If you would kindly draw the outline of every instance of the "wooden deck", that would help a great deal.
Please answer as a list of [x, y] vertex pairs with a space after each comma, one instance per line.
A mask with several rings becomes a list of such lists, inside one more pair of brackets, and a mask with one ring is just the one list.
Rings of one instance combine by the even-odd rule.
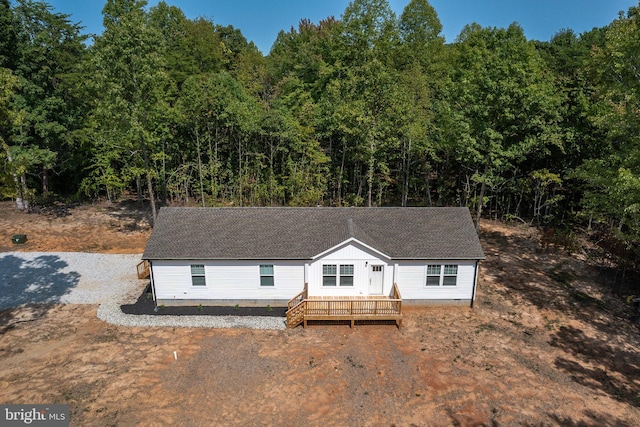
[[307, 288], [289, 302], [287, 314], [287, 327], [292, 328], [300, 324], [306, 327], [308, 321], [324, 321], [349, 320], [353, 328], [355, 321], [374, 320], [394, 320], [399, 328], [402, 322], [402, 301], [396, 284], [394, 284], [391, 296], [382, 296], [316, 297], [307, 295]]

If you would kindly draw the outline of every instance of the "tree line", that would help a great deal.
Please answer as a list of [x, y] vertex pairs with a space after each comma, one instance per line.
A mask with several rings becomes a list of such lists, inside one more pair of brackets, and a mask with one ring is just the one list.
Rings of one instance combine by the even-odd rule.
[[528, 40], [518, 23], [502, 29], [468, 24], [453, 43], [445, 43], [437, 13], [427, 0], [411, 0], [397, 17], [386, 0], [352, 0], [339, 19], [330, 17], [317, 23], [302, 19], [297, 27], [281, 31], [266, 57], [236, 29], [204, 18], [188, 19], [180, 9], [163, 2], [149, 9], [145, 0], [107, 0], [103, 10], [104, 32], [88, 40], [81, 27], [43, 2], [0, 0], [0, 197], [15, 199], [20, 208], [52, 196], [117, 199], [130, 192], [150, 201], [154, 217], [157, 203], [211, 206], [469, 206], [476, 216], [544, 224], [577, 224], [605, 229], [633, 249], [640, 240], [640, 7], [632, 7], [608, 25], [579, 35], [567, 28], [548, 41]]

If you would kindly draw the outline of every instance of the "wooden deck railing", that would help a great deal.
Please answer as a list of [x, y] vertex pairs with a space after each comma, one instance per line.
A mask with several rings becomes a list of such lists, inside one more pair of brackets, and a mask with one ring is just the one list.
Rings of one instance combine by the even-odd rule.
[[364, 298], [344, 297], [338, 297], [327, 299], [312, 298], [307, 297], [307, 288], [289, 302], [287, 314], [287, 325], [291, 328], [301, 324], [306, 327], [308, 320], [350, 320], [353, 328], [355, 320], [394, 320], [399, 328], [402, 321], [402, 300], [396, 284], [394, 283], [390, 297], [368, 297]]
[[401, 300], [402, 299], [398, 288], [397, 283], [394, 283], [392, 289], [391, 298], [393, 299], [397, 299]]
[[149, 277], [150, 275], [150, 265], [148, 260], [144, 260], [137, 264], [137, 275], [138, 279], [145, 279]]
[[[326, 316], [327, 317], [343, 316], [354, 317], [376, 317], [388, 315], [400, 315], [401, 301], [393, 299], [350, 299], [320, 300], [310, 299], [306, 301], [305, 318]], [[326, 320], [324, 319], [315, 319], [318, 320]]]
[[306, 304], [307, 292], [307, 288], [308, 284], [305, 283], [304, 290], [297, 295], [288, 302], [288, 309], [286, 313], [286, 323], [288, 328], [293, 328], [301, 324], [304, 320], [304, 315]]
[[305, 283], [303, 291], [301, 292], [293, 298], [288, 302], [288, 310], [292, 309], [294, 307], [299, 304], [307, 298], [307, 292], [308, 284]]

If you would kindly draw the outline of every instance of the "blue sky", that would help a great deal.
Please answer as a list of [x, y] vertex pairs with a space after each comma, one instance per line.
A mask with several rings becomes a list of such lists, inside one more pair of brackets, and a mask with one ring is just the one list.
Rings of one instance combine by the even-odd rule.
[[[617, 17], [619, 10], [626, 11], [629, 7], [638, 5], [638, 0], [430, 0], [431, 5], [435, 8], [443, 25], [443, 33], [448, 42], [453, 42], [465, 24], [476, 22], [483, 26], [506, 27], [513, 22], [519, 22], [529, 39], [548, 40], [561, 29], [570, 28], [579, 34], [597, 27], [605, 26]], [[316, 23], [329, 16], [340, 18], [350, 0], [164, 0], [169, 4], [177, 6], [190, 18], [201, 16], [211, 19], [216, 24], [231, 25], [239, 29], [248, 40], [252, 40], [264, 54], [268, 53], [280, 29], [288, 31], [292, 26], [296, 27], [301, 18], [307, 18]], [[97, 0], [49, 0], [55, 11], [71, 15], [71, 20], [83, 24], [86, 33], [102, 33], [101, 11], [105, 1]], [[399, 16], [409, 0], [389, 0], [392, 8]], [[156, 5], [159, 0], [149, 0], [149, 5]]]

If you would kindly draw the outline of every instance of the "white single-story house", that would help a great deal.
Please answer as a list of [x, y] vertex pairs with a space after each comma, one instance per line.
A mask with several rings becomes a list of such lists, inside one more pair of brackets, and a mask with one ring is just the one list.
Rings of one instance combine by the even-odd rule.
[[401, 298], [404, 304], [449, 304], [472, 305], [475, 297], [479, 261], [485, 258], [468, 208], [422, 208], [418, 207], [352, 208], [306, 208], [266, 207], [262, 208], [162, 208], [142, 257], [149, 262], [153, 296], [157, 305], [285, 306], [302, 292], [306, 298], [354, 300], [358, 298]]

